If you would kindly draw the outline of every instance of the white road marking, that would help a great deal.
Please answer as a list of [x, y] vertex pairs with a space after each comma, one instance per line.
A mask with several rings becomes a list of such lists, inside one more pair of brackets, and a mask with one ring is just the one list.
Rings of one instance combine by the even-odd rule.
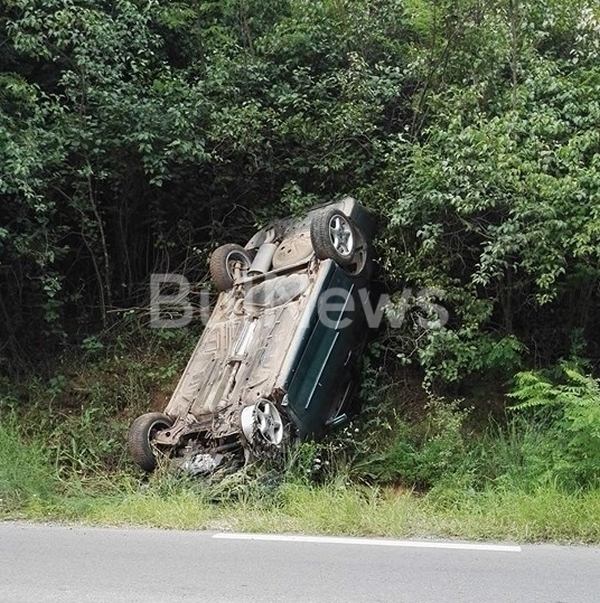
[[446, 549], [480, 551], [521, 553], [522, 548], [517, 545], [504, 545], [454, 542], [436, 542], [413, 540], [374, 539], [366, 538], [337, 537], [294, 535], [260, 534], [244, 533], [218, 533], [213, 535], [214, 539], [244, 540], [286, 542], [314, 543], [319, 544], [336, 544], [349, 545], [418, 548]]

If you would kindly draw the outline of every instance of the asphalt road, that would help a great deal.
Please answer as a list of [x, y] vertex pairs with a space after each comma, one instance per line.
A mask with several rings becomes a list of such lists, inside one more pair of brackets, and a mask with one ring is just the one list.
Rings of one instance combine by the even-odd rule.
[[17, 523], [0, 523], [0, 603], [81, 603], [90, 601], [111, 603], [250, 602], [373, 602], [380, 601], [422, 603], [598, 603], [600, 599], [600, 548], [537, 545], [523, 546], [492, 546], [470, 543], [419, 541], [373, 541], [361, 539], [291, 539], [267, 536], [250, 539], [244, 535], [135, 529], [110, 529], [29, 525]]

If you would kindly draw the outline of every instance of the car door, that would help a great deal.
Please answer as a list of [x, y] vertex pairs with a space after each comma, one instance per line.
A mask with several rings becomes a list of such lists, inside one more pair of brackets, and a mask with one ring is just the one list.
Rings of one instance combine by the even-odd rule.
[[311, 331], [304, 348], [295, 367], [287, 388], [288, 403], [299, 427], [301, 436], [317, 435], [323, 431], [339, 396], [343, 394], [356, 368], [355, 360], [361, 337], [360, 330], [364, 328], [361, 318], [361, 307], [357, 300], [357, 281], [332, 263], [332, 275], [320, 293], [318, 302], [311, 310], [315, 315], [311, 321]]

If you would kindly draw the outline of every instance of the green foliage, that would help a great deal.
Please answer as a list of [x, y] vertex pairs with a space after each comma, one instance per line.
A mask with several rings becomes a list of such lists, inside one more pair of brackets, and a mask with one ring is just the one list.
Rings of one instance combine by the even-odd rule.
[[464, 452], [464, 443], [461, 431], [463, 419], [449, 407], [438, 406], [436, 410], [431, 411], [423, 425], [410, 429], [406, 427], [395, 430], [395, 440], [391, 448], [378, 457], [377, 454], [367, 465], [367, 469], [379, 481], [388, 482], [400, 482], [420, 488], [428, 488], [439, 482], [455, 469], [456, 459], [461, 457]]
[[[437, 399], [417, 413], [417, 405], [393, 404], [396, 395], [404, 396], [406, 388], [384, 382], [381, 371], [368, 373], [367, 388], [385, 391], [386, 404], [374, 394], [358, 420], [322, 443], [308, 442], [291, 451], [284, 471], [279, 474], [257, 464], [218, 480], [199, 480], [169, 473], [166, 466], [140, 485], [124, 452], [125, 430], [131, 418], [147, 408], [149, 398], [168, 392], [173, 386], [153, 371], [175, 350], [164, 341], [159, 354], [141, 353], [123, 340], [94, 353], [105, 355], [86, 360], [85, 368], [66, 365], [47, 382], [20, 384], [0, 381], [0, 512], [2, 516], [182, 528], [212, 528], [216, 525], [245, 530], [396, 536], [422, 534], [490, 538], [598, 541], [598, 531], [594, 519], [598, 510], [597, 474], [591, 473], [599, 460], [590, 455], [597, 420], [598, 384], [579, 373], [569, 378], [567, 370], [547, 376], [524, 377], [522, 409], [504, 425], [486, 425], [476, 431], [470, 423], [471, 414], [457, 404]], [[574, 406], [563, 414], [563, 406]], [[581, 414], [575, 407], [588, 408]]]
[[445, 332], [423, 334], [410, 324], [399, 333], [406, 355], [416, 351], [429, 375], [455, 382], [472, 372], [483, 373], [495, 362], [486, 351], [495, 340], [503, 349], [498, 367], [509, 375], [519, 364], [514, 356], [535, 343], [536, 361], [544, 365], [567, 353], [572, 330], [582, 328], [589, 342], [598, 324], [588, 313], [597, 301], [599, 233], [598, 194], [598, 88], [600, 74], [593, 50], [600, 42], [597, 12], [585, 3], [499, 2], [496, 10], [468, 0], [456, 3], [413, 2], [413, 21], [420, 36], [414, 47], [411, 68], [421, 87], [416, 111], [403, 136], [387, 143], [387, 164], [383, 177], [371, 188], [391, 226], [383, 234], [385, 268], [390, 278], [418, 287], [432, 287], [445, 291], [444, 303], [451, 315]]
[[517, 374], [515, 387], [510, 395], [519, 402], [511, 408], [520, 413], [533, 413], [537, 420], [544, 423], [547, 434], [554, 441], [550, 454], [552, 469], [558, 480], [562, 483], [586, 486], [600, 483], [600, 473], [598, 469], [600, 465], [600, 384], [597, 380], [583, 374], [573, 366], [562, 364], [559, 376], [554, 378], [542, 373], [526, 372]]
[[337, 434], [329, 446], [333, 453], [335, 473], [348, 476], [353, 480], [381, 483], [428, 490], [441, 500], [458, 492], [478, 492], [486, 490], [534, 492], [538, 488], [555, 488], [570, 492], [596, 489], [600, 475], [600, 388], [597, 380], [583, 374], [580, 361], [560, 364], [553, 371], [519, 373], [509, 396], [518, 401], [503, 418], [496, 409], [499, 422], [491, 418], [484, 399], [479, 402], [485, 405], [478, 414], [456, 401], [432, 399], [423, 391], [415, 391], [415, 385], [390, 384], [367, 374], [368, 391], [378, 390], [379, 395], [369, 399], [356, 421]]
[[[440, 400], [433, 400], [428, 406], [427, 410], [428, 414], [424, 424], [419, 426], [417, 446], [409, 457], [409, 466], [413, 466], [414, 476], [411, 481], [420, 485], [430, 485], [443, 480], [454, 467], [457, 459], [464, 455], [465, 445], [464, 423], [468, 413], [458, 409], [456, 405]], [[407, 475], [402, 470], [399, 475]]]
[[441, 380], [447, 383], [460, 382], [468, 375], [475, 373], [492, 373], [510, 374], [515, 368], [519, 366], [524, 347], [515, 337], [510, 335], [499, 339], [497, 335], [486, 333], [479, 333], [464, 327], [453, 330], [448, 329], [432, 330], [424, 335], [425, 345], [418, 349], [418, 357], [421, 365], [425, 370], [424, 384], [431, 386]]
[[126, 445], [128, 428], [132, 420], [153, 405], [164, 407], [173, 388], [177, 377], [183, 369], [195, 341], [184, 329], [168, 339], [161, 338], [158, 331], [146, 327], [141, 332], [131, 333], [123, 332], [107, 346], [97, 338], [84, 342], [85, 356], [63, 360], [60, 370], [46, 379], [30, 377], [19, 382], [15, 380], [0, 380], [0, 422], [9, 424], [18, 436], [26, 441], [43, 442], [43, 455], [52, 475], [66, 480], [75, 475], [86, 479], [124, 469], [132, 464]]
[[[536, 487], [589, 488], [598, 481], [598, 383], [567, 366], [560, 376], [523, 372], [516, 381], [517, 416], [479, 436], [466, 431], [467, 415], [455, 405], [437, 402], [416, 418], [408, 418], [409, 407], [382, 404], [395, 390], [384, 375], [411, 369], [434, 397], [490, 377], [498, 384], [526, 366], [550, 366], [576, 348], [580, 356], [597, 357], [600, 245], [600, 103], [600, 15], [595, 3], [584, 0], [480, 0], [259, 0], [114, 2], [5, 0], [0, 15], [0, 371], [11, 379], [1, 381], [3, 440], [24, 477], [21, 491], [6, 455], [1, 462], [4, 491], [14, 491], [14, 505], [54, 486], [54, 478], [73, 479], [128, 467], [123, 445], [127, 423], [140, 410], [163, 405], [186, 358], [195, 335], [171, 331], [148, 334], [144, 320], [150, 272], [179, 271], [196, 283], [205, 279], [208, 251], [223, 242], [241, 241], [267, 220], [347, 193], [355, 196], [381, 217], [377, 243], [381, 279], [394, 300], [404, 298], [404, 289], [436, 291], [434, 302], [448, 311], [448, 321], [425, 327], [431, 308], [414, 296], [402, 307], [403, 324], [382, 330], [366, 364], [363, 416], [324, 446], [304, 445], [288, 463], [289, 493], [271, 496], [271, 486], [252, 486], [250, 477], [230, 481], [215, 498], [263, 496], [274, 504], [287, 504], [320, 464], [319, 478], [325, 482], [382, 481], [431, 490], [441, 505], [461, 493], [514, 488], [531, 493]], [[27, 474], [25, 449], [33, 442], [30, 459], [46, 456], [42, 471]], [[16, 411], [20, 425], [4, 429], [6, 416]], [[343, 499], [355, 512], [359, 505], [352, 496]], [[44, 360], [48, 366], [44, 378], [36, 375]], [[65, 361], [74, 350], [80, 363]]]
[[423, 419], [410, 423], [403, 419], [394, 410], [371, 409], [375, 416], [365, 418], [366, 424], [355, 430], [351, 430], [348, 444], [355, 449], [355, 455], [351, 462], [350, 472], [353, 477], [386, 484], [393, 483], [421, 489], [427, 489], [445, 482], [456, 474], [466, 454], [466, 444], [464, 426], [468, 413], [459, 409], [458, 404], [436, 399], [429, 402]]
[[598, 324], [594, 308], [600, 244], [598, 137], [599, 33], [597, 8], [588, 1], [529, 0], [525, 2], [321, 0], [171, 2], [122, 0], [114, 4], [52, 1], [4, 2], [0, 26], [0, 192], [4, 219], [0, 227], [0, 284], [6, 293], [0, 302], [0, 330], [6, 367], [18, 371], [73, 341], [91, 355], [94, 336], [113, 327], [117, 308], [146, 305], [151, 271], [178, 270], [197, 281], [206, 275], [206, 251], [221, 242], [244, 239], [257, 223], [344, 194], [353, 194], [382, 217], [377, 248], [388, 289], [399, 296], [406, 286], [441, 290], [450, 321], [438, 331], [424, 331], [417, 316], [409, 315], [401, 328], [387, 334], [385, 343], [401, 362], [423, 366], [427, 383], [438, 386], [491, 371], [509, 377], [529, 349], [539, 365], [553, 362], [568, 350], [574, 331], [589, 343]]
[[[345, 2], [214, 2], [140, 3], [124, 0], [111, 6], [78, 0], [74, 2], [7, 2], [0, 28], [5, 53], [0, 61], [0, 76], [4, 84], [0, 98], [0, 165], [0, 191], [7, 218], [0, 231], [1, 277], [7, 292], [0, 317], [5, 354], [17, 368], [33, 348], [43, 354], [49, 344], [63, 345], [70, 338], [80, 341], [112, 323], [114, 306], [146, 303], [148, 273], [181, 266], [197, 279], [207, 268], [189, 260], [188, 248], [201, 242], [206, 247], [248, 235], [255, 221], [357, 188], [377, 167], [373, 147], [385, 124], [381, 116], [400, 98], [403, 30], [401, 3]], [[247, 211], [231, 212], [232, 203]]]
[[39, 441], [24, 437], [18, 428], [17, 413], [9, 414], [3, 403], [0, 408], [3, 414], [3, 420], [0, 426], [0, 515], [19, 508], [36, 499], [43, 499], [47, 500], [53, 497], [56, 492], [58, 481], [43, 445]]
[[[410, 420], [388, 412], [386, 421], [365, 418], [366, 425], [337, 437], [343, 444], [346, 466], [340, 469], [353, 480], [399, 485], [412, 489], [429, 491], [441, 500], [456, 496], [457, 492], [472, 493], [488, 490], [533, 492], [538, 488], [554, 487], [569, 492], [594, 489], [598, 484], [598, 411], [597, 386], [587, 392], [587, 402], [578, 399], [577, 405], [556, 414], [538, 413], [535, 417], [515, 416], [502, 425], [487, 422], [481, 430], [467, 429], [469, 414], [451, 404], [435, 404], [423, 418]], [[522, 392], [527, 401], [525, 406], [519, 409], [519, 416], [531, 407], [545, 406], [540, 400], [540, 386], [536, 382], [531, 392], [529, 383]], [[588, 383], [576, 387], [590, 388]], [[577, 397], [585, 390], [577, 390]], [[556, 413], [555, 401], [551, 405]]]

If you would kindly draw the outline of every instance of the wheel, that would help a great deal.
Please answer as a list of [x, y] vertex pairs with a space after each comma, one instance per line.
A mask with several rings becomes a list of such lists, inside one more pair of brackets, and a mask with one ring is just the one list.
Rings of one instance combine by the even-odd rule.
[[227, 244], [217, 248], [213, 253], [210, 260], [210, 272], [212, 280], [219, 291], [225, 291], [231, 289], [236, 278], [246, 273], [252, 263], [252, 259], [245, 249], [239, 245], [235, 244]]
[[318, 259], [332, 259], [340, 265], [345, 266], [350, 265], [353, 261], [357, 243], [356, 230], [350, 218], [338, 209], [330, 208], [317, 214], [311, 222], [311, 243]]
[[129, 431], [129, 446], [131, 455], [138, 466], [143, 470], [147, 472], [152, 472], [156, 467], [157, 461], [154, 452], [152, 442], [153, 435], [158, 431], [171, 427], [173, 423], [172, 419], [162, 413], [155, 412], [142, 415], [135, 419], [132, 424]]
[[241, 421], [242, 431], [247, 440], [252, 444], [256, 444], [256, 437], [260, 438], [264, 443], [279, 446], [283, 440], [284, 430], [283, 420], [278, 410], [274, 404], [268, 400], [264, 399], [255, 404], [247, 406], [241, 412]]

